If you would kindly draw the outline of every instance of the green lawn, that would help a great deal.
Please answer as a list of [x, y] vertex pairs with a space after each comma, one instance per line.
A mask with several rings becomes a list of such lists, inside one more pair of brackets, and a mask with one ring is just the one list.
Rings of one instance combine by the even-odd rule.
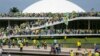
[[[61, 43], [66, 42], [67, 43], [76, 43], [79, 39], [81, 42], [82, 43], [94, 43], [92, 44], [97, 43], [99, 43], [100, 45], [100, 38], [98, 37], [99, 38], [95, 37], [92, 37], [82, 38], [70, 37], [72, 38], [68, 37], [65, 42], [64, 39], [62, 36], [61, 38], [57, 38], [58, 42]], [[42, 40], [44, 40], [48, 43], [53, 43], [53, 42], [55, 38], [46, 37], [41, 39]], [[33, 38], [29, 39], [28, 39], [31, 44], [32, 42], [32, 40]], [[38, 40], [40, 38], [35, 38]], [[14, 39], [16, 39], [15, 37]]]
[[[76, 43], [79, 39], [81, 42], [82, 43], [99, 43], [100, 45], [100, 38], [86, 38], [88, 39], [82, 38], [67, 38], [66, 41], [66, 43]], [[53, 39], [46, 39], [47, 43], [52, 43], [53, 41]], [[58, 39], [57, 38], [58, 42], [63, 42], [65, 40], [63, 39]]]
[[[76, 43], [79, 39], [81, 42], [82, 43], [99, 43], [100, 45], [100, 38], [98, 37], [99, 38], [95, 37], [90, 38], [92, 37], [83, 38], [79, 38], [71, 37], [72, 38], [68, 38], [64, 41], [63, 37], [62, 39], [60, 38], [58, 39], [57, 37], [58, 42], [60, 43], [64, 42], [69, 43]], [[47, 37], [45, 38], [40, 39], [43, 40], [44, 40], [48, 43], [53, 43], [54, 39], [55, 38], [52, 38], [48, 37], [50, 38]], [[28, 39], [31, 44], [33, 38], [29, 39]], [[15, 37], [14, 39], [16, 39]], [[37, 37], [36, 39], [38, 39]]]
[[[88, 39], [82, 38], [67, 38], [66, 40], [62, 39], [57, 39], [59, 43], [67, 43], [62, 45], [64, 46], [62, 47], [76, 47], [76, 43], [79, 39], [81, 41], [83, 49], [84, 48], [93, 48], [94, 44], [97, 43], [95, 44], [100, 44], [100, 38], [86, 38]], [[47, 41], [46, 39], [47, 43], [53, 43], [54, 40], [52, 39], [47, 39]], [[86, 46], [86, 44], [87, 44], [87, 45]]]
[[[76, 43], [79, 39], [80, 40], [84, 48], [85, 47], [90, 48], [91, 46], [91, 49], [94, 45], [94, 43], [99, 44], [100, 44], [100, 38], [95, 37], [93, 38], [94, 37], [90, 38], [91, 37], [85, 38], [80, 38], [70, 37], [72, 38], [67, 38], [66, 40], [62, 38], [63, 39], [59, 38], [59, 40], [57, 37], [58, 43], [62, 43], [60, 44], [65, 43], [67, 43], [62, 45], [65, 47], [76, 47]], [[54, 39], [52, 38], [43, 38], [40, 40], [37, 41], [43, 41], [44, 40], [48, 43], [52, 44], [54, 41]], [[29, 39], [28, 40], [30, 45], [32, 45], [33, 42], [32, 41], [33, 38]], [[14, 39], [16, 39], [15, 37]], [[38, 39], [37, 37], [36, 39]], [[16, 40], [16, 42], [17, 42], [17, 41]], [[84, 43], [85, 43], [85, 44], [84, 45]], [[86, 45], [87, 44], [89, 45]]]

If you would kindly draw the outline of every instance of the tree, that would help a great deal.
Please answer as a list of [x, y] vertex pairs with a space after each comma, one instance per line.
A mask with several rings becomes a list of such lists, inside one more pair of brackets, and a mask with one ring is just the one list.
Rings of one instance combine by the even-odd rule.
[[12, 13], [16, 13], [20, 11], [19, 10], [17, 7], [13, 7], [9, 9], [11, 10], [8, 12]]
[[90, 16], [93, 16], [95, 12], [95, 10], [96, 9], [92, 8], [91, 7]]

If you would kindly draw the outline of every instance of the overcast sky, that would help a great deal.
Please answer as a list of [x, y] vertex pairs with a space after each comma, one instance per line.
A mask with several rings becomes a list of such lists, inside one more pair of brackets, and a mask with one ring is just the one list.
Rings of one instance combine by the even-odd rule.
[[[38, 0], [0, 0], [0, 13], [4, 13], [8, 12], [10, 8], [15, 7], [16, 7], [22, 11], [23, 10], [30, 5], [34, 3], [40, 1]], [[96, 12], [97, 11], [100, 11], [100, 0], [68, 0], [78, 5], [82, 8], [87, 11], [90, 11], [91, 8], [94, 8]]]

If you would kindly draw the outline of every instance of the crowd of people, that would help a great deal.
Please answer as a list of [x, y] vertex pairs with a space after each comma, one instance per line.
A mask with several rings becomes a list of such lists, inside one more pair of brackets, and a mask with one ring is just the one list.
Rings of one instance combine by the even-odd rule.
[[[96, 16], [100, 17], [100, 12], [96, 12], [80, 13], [73, 12], [71, 13], [60, 13], [62, 14], [57, 13], [51, 14], [53, 13], [39, 13], [25, 14], [21, 13], [9, 14], [0, 14], [0, 17], [52, 17], [52, 19], [50, 19], [36, 20], [29, 22], [25, 22], [19, 25], [15, 24], [14, 26], [10, 26], [5, 28], [3, 27], [0, 28], [0, 37], [14, 36], [19, 35], [41, 35], [56, 34], [100, 34], [100, 30], [99, 29], [95, 30], [89, 29], [57, 29], [51, 28], [49, 29], [45, 27], [46, 28], [40, 29], [32, 29], [30, 28], [40, 27], [44, 25], [44, 26], [55, 23], [56, 22], [60, 22], [65, 19], [63, 17], [69, 16], [66, 18], [70, 18], [68, 19], [72, 18], [86, 16]], [[14, 48], [16, 46], [20, 47], [20, 51], [22, 51], [24, 46], [27, 46], [28, 48], [29, 44], [29, 40], [25, 39], [12, 39], [14, 40], [9, 39], [5, 40], [5, 38], [3, 41], [0, 41], [1, 42], [0, 45], [1, 48], [3, 45], [8, 45], [9, 48], [13, 47]], [[50, 54], [57, 54], [61, 53], [61, 44], [57, 43], [57, 40], [54, 40], [53, 44], [51, 45], [51, 49]], [[32, 44], [33, 48], [38, 48], [38, 49], [42, 47], [44, 47], [44, 49], [48, 49], [47, 48], [48, 45], [46, 41], [39, 42], [41, 41], [34, 39], [32, 41], [33, 43]], [[70, 52], [70, 54], [71, 56], [78, 55], [76, 56], [80, 55], [77, 53], [75, 54], [72, 49]], [[78, 51], [79, 50], [81, 49], [81, 42], [77, 42]], [[88, 53], [89, 56], [92, 56], [92, 54], [90, 50]], [[95, 56], [99, 54], [97, 53], [99, 52], [95, 51]]]
[[93, 12], [95, 11], [87, 12], [80, 12], [78, 13], [74, 11], [71, 13], [24, 13], [20, 12], [16, 13], [0, 13], [0, 17], [56, 17], [54, 16], [62, 17], [66, 17], [68, 15], [70, 16], [68, 18], [80, 17], [93, 16], [100, 17], [100, 12]]
[[70, 52], [70, 56], [99, 56], [100, 54], [97, 52], [95, 52], [94, 55], [90, 49], [90, 51], [86, 51], [89, 53], [85, 53], [85, 52], [81, 54], [77, 52], [75, 53], [72, 49]]
[[[0, 28], [0, 37], [6, 36], [10, 36], [13, 35], [11, 36], [20, 35], [39, 35], [42, 34], [40, 35], [54, 34], [99, 34], [100, 32], [100, 30], [99, 29], [95, 30], [89, 29], [53, 29], [55, 28], [45, 29], [46, 28], [42, 29], [31, 29], [30, 24], [26, 22], [19, 25], [16, 25], [9, 27], [4, 28]], [[57, 21], [61, 21], [62, 19], [61, 18], [56, 20], [54, 21], [56, 22]], [[49, 21], [44, 23], [47, 24], [45, 23], [52, 22], [55, 20], [52, 21], [47, 20]], [[36, 27], [38, 26], [33, 26]]]
[[35, 30], [34, 28], [34, 30], [30, 28], [40, 27], [44, 25], [45, 26], [51, 24], [53, 24], [55, 22], [60, 22], [65, 19], [62, 17], [65, 17], [67, 18], [66, 16], [69, 15], [68, 18], [76, 18], [74, 17], [87, 16], [100, 16], [100, 12], [93, 12], [81, 13], [77, 13], [73, 11], [72, 13], [29, 13], [25, 14], [21, 13], [9, 14], [5, 14], [7, 13], [3, 14], [1, 12], [0, 17], [18, 17], [16, 16], [21, 17], [52, 17], [52, 19], [48, 19], [38, 20], [34, 20], [30, 22], [25, 22], [19, 25], [15, 24], [14, 26], [10, 26], [5, 28], [3, 27], [0, 28], [0, 36], [4, 36], [17, 35], [31, 35], [46, 34], [99, 34], [100, 32], [100, 30], [96, 29], [98, 30], [84, 29], [86, 30], [78, 29], [45, 29], [47, 30], [43, 29], [37, 29]]
[[4, 36], [15, 35], [26, 35], [30, 34], [28, 35], [35, 34], [41, 34], [39, 33], [44, 31], [44, 29], [37, 29], [39, 30], [35, 29], [30, 29], [32, 28], [39, 27], [43, 25], [44, 25], [44, 26], [48, 24], [49, 26], [49, 24], [53, 24], [55, 22], [62, 21], [64, 19], [62, 18], [55, 17], [55, 19], [42, 20], [38, 20], [27, 22], [21, 23], [20, 25], [14, 24], [14, 26], [10, 26], [5, 28], [3, 27], [0, 28], [0, 36]]
[[95, 30], [89, 29], [66, 29], [64, 33], [69, 34], [100, 34], [100, 30], [99, 29]]
[[[100, 30], [88, 30], [76, 29], [78, 30], [72, 29], [40, 29], [32, 30], [27, 27], [25, 29], [21, 28], [23, 29], [17, 28], [16, 28], [9, 30], [4, 31], [6, 30], [3, 31], [2, 29], [2, 33], [1, 31], [0, 36], [4, 36], [17, 35], [38, 35], [43, 34], [41, 35], [54, 34], [99, 34], [100, 32]], [[18, 27], [17, 25], [16, 27]]]
[[65, 16], [64, 13], [23, 13], [19, 12], [17, 13], [12, 13], [14, 14], [10, 13], [1, 13], [0, 16], [3, 17], [52, 17], [56, 16], [63, 17]]
[[[61, 44], [62, 43], [59, 43], [57, 39], [54, 39], [52, 43], [52, 44], [47, 45], [49, 44], [45, 41], [47, 40], [42, 40], [42, 41], [35, 39], [36, 38], [29, 40], [30, 39], [24, 38], [16, 38], [14, 39], [6, 39], [0, 40], [0, 48], [3, 48], [3, 46], [8, 46], [8, 48], [16, 48], [16, 47], [20, 48], [20, 52], [22, 52], [24, 47], [27, 46], [25, 47], [33, 46], [33, 49], [39, 49], [43, 47], [44, 49], [48, 49], [46, 48], [51, 47], [50, 54], [59, 54], [62, 52], [61, 48], [63, 48]], [[86, 51], [81, 53], [80, 52], [75, 52], [72, 50], [69, 51], [70, 56], [97, 56], [100, 55], [98, 51], [99, 50], [95, 50], [94, 48], [94, 55], [91, 50]], [[76, 43], [77, 49], [79, 51], [83, 48], [81, 48], [82, 44], [81, 41], [78, 40]], [[30, 40], [32, 43], [30, 45]], [[65, 38], [64, 40], [66, 40]], [[80, 55], [80, 54], [81, 54], [82, 55]]]
[[34, 21], [36, 22], [32, 21], [30, 23], [32, 28], [33, 27], [39, 27], [43, 25], [47, 25], [52, 24], [55, 22], [60, 22], [64, 19], [62, 17], [58, 18], [60, 17], [54, 17], [56, 18], [49, 19], [45, 19]]
[[[0, 47], [3, 48], [3, 46], [8, 46], [8, 48], [16, 48], [16, 47], [20, 48], [20, 51], [23, 51], [23, 47], [27, 46], [25, 47], [33, 46], [33, 49], [39, 49], [43, 47], [45, 49], [46, 49], [51, 46], [51, 49], [50, 54], [53, 54], [51, 53], [56, 54], [62, 53], [61, 52], [61, 46], [56, 39], [51, 43], [53, 44], [49, 44], [45, 41], [47, 40], [43, 40], [31, 39], [32, 40], [25, 38], [18, 38], [14, 39], [4, 39], [0, 40]], [[31, 42], [31, 43], [30, 44], [30, 42]]]
[[0, 36], [1, 37], [11, 36], [22, 35], [48, 35], [52, 34], [50, 35], [55, 34], [100, 34], [100, 30], [93, 30], [89, 29], [91, 30], [85, 29], [86, 30], [78, 29], [51, 29], [53, 28], [49, 29], [37, 29], [33, 30], [27, 27], [25, 28], [19, 28], [17, 25], [16, 27], [9, 30], [10, 29], [3, 30], [5, 29], [1, 29]]

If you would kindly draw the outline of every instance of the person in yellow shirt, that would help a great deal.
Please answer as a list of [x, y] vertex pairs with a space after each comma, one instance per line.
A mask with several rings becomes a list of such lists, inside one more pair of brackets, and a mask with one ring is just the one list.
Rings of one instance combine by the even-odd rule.
[[15, 39], [13, 39], [12, 42], [12, 47], [16, 48], [15, 47]]
[[26, 45], [26, 41], [25, 37], [23, 41], [24, 45], [25, 47]]
[[88, 56], [92, 56], [92, 52], [90, 50], [88, 53]]
[[28, 39], [26, 39], [26, 45], [28, 48]]
[[70, 52], [70, 56], [74, 56], [74, 53], [72, 49]]
[[65, 41], [67, 38], [67, 36], [65, 36], [64, 39]]
[[20, 43], [20, 51], [23, 51], [23, 43]]
[[44, 49], [47, 49], [47, 43], [44, 39], [44, 44], [43, 42], [44, 46]]
[[77, 41], [77, 46], [79, 51], [81, 47], [81, 42], [79, 41]]
[[97, 50], [94, 55], [95, 56], [99, 56], [99, 54]]

